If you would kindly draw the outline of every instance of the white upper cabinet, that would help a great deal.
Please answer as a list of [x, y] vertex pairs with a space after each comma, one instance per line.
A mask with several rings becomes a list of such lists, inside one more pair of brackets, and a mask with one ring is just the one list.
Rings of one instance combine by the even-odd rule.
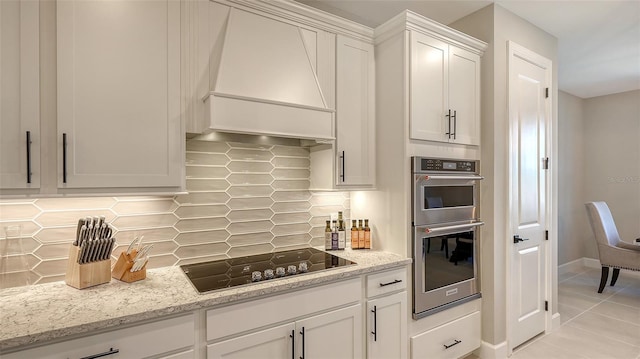
[[182, 181], [183, 145], [180, 104], [180, 2], [168, 0], [152, 1], [61, 1], [57, 3], [57, 27], [58, 169], [58, 188], [72, 188], [179, 187]]
[[337, 186], [375, 186], [375, 73], [374, 48], [372, 44], [338, 35], [336, 46], [336, 151], [337, 160], [336, 181]]
[[0, 4], [0, 189], [38, 189], [40, 185], [40, 117], [39, 76], [39, 3], [34, 1], [2, 0]]
[[410, 139], [447, 142], [471, 145], [479, 145], [480, 87], [480, 57], [476, 54], [457, 47], [435, 38], [415, 31], [411, 31], [410, 66], [411, 70], [410, 85]]

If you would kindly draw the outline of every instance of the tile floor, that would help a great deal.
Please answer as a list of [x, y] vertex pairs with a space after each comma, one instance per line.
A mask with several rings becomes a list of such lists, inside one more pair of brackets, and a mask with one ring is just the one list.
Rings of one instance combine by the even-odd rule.
[[559, 311], [561, 315], [561, 327], [550, 333], [536, 338], [516, 349], [511, 357], [511, 359], [617, 359], [640, 359], [640, 277], [636, 272], [622, 271], [615, 287], [607, 286], [601, 295], [597, 293], [601, 269], [585, 268], [559, 276]]

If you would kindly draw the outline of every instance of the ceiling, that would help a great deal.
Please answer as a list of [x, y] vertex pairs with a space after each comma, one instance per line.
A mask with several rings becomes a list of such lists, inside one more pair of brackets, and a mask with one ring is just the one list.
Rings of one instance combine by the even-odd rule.
[[296, 0], [300, 2], [371, 27], [376, 27], [405, 9], [408, 9], [444, 24], [449, 24], [494, 2], [558, 38], [558, 83], [561, 90], [582, 98], [587, 98], [640, 89], [640, 1], [598, 0], [594, 1], [572, 0], [500, 0], [496, 1], [480, 0], [451, 0], [445, 1], [427, 0]]

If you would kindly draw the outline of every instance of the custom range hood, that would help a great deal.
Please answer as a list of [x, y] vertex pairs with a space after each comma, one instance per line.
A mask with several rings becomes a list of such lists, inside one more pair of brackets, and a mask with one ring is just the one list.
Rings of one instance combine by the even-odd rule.
[[[205, 115], [208, 128], [215, 131], [280, 136], [327, 141], [334, 139], [333, 123], [334, 111], [328, 105], [322, 90], [321, 81], [335, 75], [329, 59], [336, 53], [331, 48], [330, 35], [321, 31], [301, 27], [288, 22], [227, 6], [214, 6], [214, 28], [212, 32], [212, 50], [210, 60], [211, 77], [209, 94], [205, 98]], [[328, 90], [331, 82], [325, 80]]]

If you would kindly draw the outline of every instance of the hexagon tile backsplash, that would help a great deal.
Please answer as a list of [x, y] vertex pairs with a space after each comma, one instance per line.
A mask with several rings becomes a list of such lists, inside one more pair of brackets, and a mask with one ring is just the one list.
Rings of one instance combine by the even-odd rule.
[[[305, 147], [188, 140], [186, 147], [186, 183], [188, 194], [171, 197], [144, 196], [122, 197], [49, 198], [0, 201], [0, 227], [11, 224], [22, 224], [23, 246], [32, 284], [64, 280], [69, 247], [74, 239], [77, 220], [82, 217], [103, 215], [116, 230], [117, 246], [112, 255], [112, 262], [135, 236], [144, 235], [144, 243], [154, 243], [149, 268], [168, 266], [247, 255], [310, 245], [322, 245], [325, 221], [340, 210], [349, 219], [349, 192], [309, 192], [309, 149]], [[20, 285], [16, 271], [21, 259], [14, 255], [1, 275], [0, 288]], [[0, 241], [4, 240], [4, 231], [0, 229]]]

